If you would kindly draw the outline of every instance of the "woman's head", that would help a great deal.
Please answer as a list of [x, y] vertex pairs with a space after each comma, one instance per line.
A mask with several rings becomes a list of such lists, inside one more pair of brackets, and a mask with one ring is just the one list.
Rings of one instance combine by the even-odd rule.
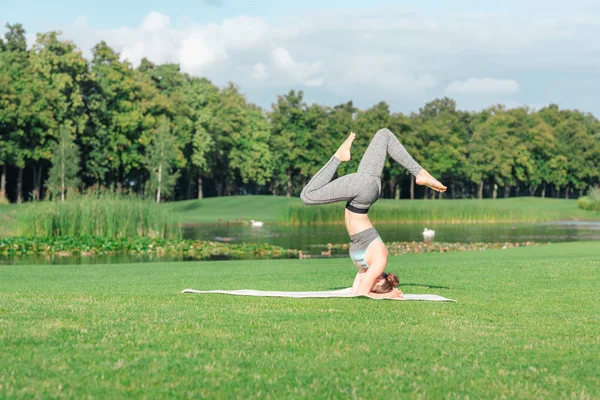
[[399, 280], [397, 275], [393, 273], [383, 273], [378, 279], [375, 285], [372, 290], [372, 292], [377, 293], [386, 293], [390, 292], [399, 285]]

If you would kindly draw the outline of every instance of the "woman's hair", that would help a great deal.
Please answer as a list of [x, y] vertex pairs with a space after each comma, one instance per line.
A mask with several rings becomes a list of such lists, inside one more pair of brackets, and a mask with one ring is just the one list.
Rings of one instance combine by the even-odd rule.
[[371, 292], [378, 293], [386, 293], [390, 292], [399, 285], [399, 279], [397, 275], [393, 273], [383, 273], [382, 275], [383, 281], [379, 284], [375, 285]]

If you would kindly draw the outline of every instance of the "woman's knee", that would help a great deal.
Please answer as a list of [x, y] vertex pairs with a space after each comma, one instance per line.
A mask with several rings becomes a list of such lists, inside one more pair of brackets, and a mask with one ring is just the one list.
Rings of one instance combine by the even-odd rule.
[[386, 136], [393, 135], [393, 133], [387, 128], [383, 128], [378, 131], [377, 130], [376, 136]]
[[300, 196], [301, 201], [306, 205], [310, 205], [314, 203], [307, 197], [307, 192], [306, 188], [304, 188], [301, 193]]

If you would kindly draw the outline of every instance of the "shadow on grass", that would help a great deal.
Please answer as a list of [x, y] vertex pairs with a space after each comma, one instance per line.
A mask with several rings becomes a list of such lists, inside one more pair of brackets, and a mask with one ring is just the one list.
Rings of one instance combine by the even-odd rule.
[[403, 287], [408, 286], [421, 287], [425, 287], [435, 289], [451, 289], [450, 287], [446, 286], [433, 285], [414, 283], [401, 283], [400, 286]]
[[[401, 283], [400, 285], [401, 289], [403, 287], [409, 286], [420, 287], [424, 287], [434, 289], [451, 289], [450, 287], [446, 286], [433, 285], [414, 283]], [[345, 289], [348, 287], [346, 286], [344, 287], [337, 287], [329, 288], [328, 290], [332, 291]]]
[[200, 201], [196, 201], [179, 207], [178, 211], [183, 212], [188, 211], [192, 211], [197, 210], [203, 207], [203, 205]]

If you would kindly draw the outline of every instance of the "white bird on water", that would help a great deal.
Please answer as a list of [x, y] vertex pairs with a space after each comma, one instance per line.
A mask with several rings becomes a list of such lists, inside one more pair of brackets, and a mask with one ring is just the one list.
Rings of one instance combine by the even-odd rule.
[[436, 231], [425, 228], [423, 232], [423, 236], [425, 241], [430, 241], [434, 239], [435, 235], [435, 232]]
[[260, 221], [250, 220], [252, 221], [250, 221], [253, 227], [262, 227], [264, 223]]

